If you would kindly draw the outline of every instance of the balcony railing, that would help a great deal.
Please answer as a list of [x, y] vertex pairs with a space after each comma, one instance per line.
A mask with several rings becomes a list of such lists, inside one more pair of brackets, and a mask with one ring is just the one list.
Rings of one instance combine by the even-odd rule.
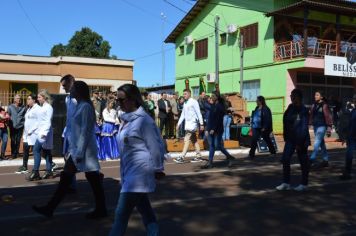
[[[350, 43], [341, 41], [339, 46], [337, 45], [337, 41], [335, 41], [313, 38], [313, 37], [308, 39], [308, 56], [318, 58], [322, 58], [326, 55], [334, 56], [338, 55], [339, 56], [345, 56], [347, 50], [356, 50], [356, 43]], [[288, 60], [300, 57], [304, 57], [304, 40], [298, 41], [290, 41], [278, 43], [275, 44], [274, 57], [275, 61], [279, 61]]]

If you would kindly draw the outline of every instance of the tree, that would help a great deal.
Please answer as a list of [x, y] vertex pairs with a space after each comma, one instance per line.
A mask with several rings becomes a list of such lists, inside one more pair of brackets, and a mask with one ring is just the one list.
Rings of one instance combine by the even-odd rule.
[[108, 41], [104, 40], [102, 36], [87, 27], [83, 27], [80, 31], [76, 31], [72, 38], [69, 41], [67, 45], [59, 44], [53, 46], [51, 50], [51, 56], [78, 56], [83, 57], [104, 58], [111, 58], [116, 59], [116, 56], [110, 57], [110, 51], [111, 47]]

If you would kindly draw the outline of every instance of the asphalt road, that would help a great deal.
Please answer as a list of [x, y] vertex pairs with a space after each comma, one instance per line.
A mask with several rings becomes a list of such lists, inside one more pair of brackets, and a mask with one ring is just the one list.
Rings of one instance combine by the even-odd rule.
[[[279, 162], [280, 154], [276, 157], [262, 155], [253, 160], [244, 159], [244, 154], [235, 155], [236, 161], [232, 168], [227, 168], [222, 156], [217, 158], [216, 168], [204, 171], [199, 167], [205, 163], [189, 163], [178, 165], [169, 160], [166, 164], [167, 177], [160, 181], [156, 192], [151, 195], [151, 202], [157, 214], [162, 235], [187, 235], [191, 236], [200, 235], [305, 235], [356, 235], [356, 196], [355, 180], [341, 182], [338, 177], [343, 166], [344, 149], [330, 150], [331, 167], [320, 170], [312, 171], [310, 175], [310, 187], [307, 192], [301, 193], [290, 191], [281, 193], [274, 190], [275, 186], [281, 183], [281, 166]], [[31, 204], [45, 204], [54, 191], [59, 178], [34, 182], [27, 182], [24, 175], [13, 174], [17, 166], [0, 167], [0, 195], [11, 194], [15, 200], [8, 203], [0, 201], [0, 235], [4, 236], [17, 235], [59, 235], [108, 235], [113, 219], [113, 214], [118, 198], [120, 186], [118, 161], [102, 162], [102, 170], [105, 175], [104, 185], [110, 217], [98, 221], [86, 220], [84, 215], [93, 205], [93, 198], [90, 187], [83, 174], [78, 174], [78, 193], [67, 197], [59, 207], [52, 219], [46, 219], [35, 214], [31, 209]], [[145, 230], [139, 214], [135, 211], [130, 220], [127, 235], [145, 235]], [[299, 165], [292, 164], [292, 185], [298, 185], [300, 170]]]

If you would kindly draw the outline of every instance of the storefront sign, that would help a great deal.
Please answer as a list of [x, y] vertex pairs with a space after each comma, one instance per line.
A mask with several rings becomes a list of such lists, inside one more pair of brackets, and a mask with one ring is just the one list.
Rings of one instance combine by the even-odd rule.
[[347, 57], [326, 56], [325, 57], [325, 61], [324, 74], [326, 75], [335, 76], [348, 77], [352, 77], [356, 78], [356, 52], [348, 52], [346, 56]]

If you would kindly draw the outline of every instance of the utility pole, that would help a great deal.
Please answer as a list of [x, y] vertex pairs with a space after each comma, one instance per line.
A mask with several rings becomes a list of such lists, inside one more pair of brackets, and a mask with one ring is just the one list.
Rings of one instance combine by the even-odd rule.
[[217, 14], [215, 17], [215, 82], [217, 86], [218, 89], [219, 87], [219, 22], [220, 18]]
[[162, 24], [161, 32], [162, 36], [162, 43], [161, 47], [162, 57], [162, 86], [164, 86], [165, 82], [165, 58], [164, 41], [164, 27], [166, 16], [163, 12], [161, 12]]
[[240, 30], [239, 42], [240, 56], [240, 95], [243, 96], [243, 65], [244, 43], [243, 35]]

